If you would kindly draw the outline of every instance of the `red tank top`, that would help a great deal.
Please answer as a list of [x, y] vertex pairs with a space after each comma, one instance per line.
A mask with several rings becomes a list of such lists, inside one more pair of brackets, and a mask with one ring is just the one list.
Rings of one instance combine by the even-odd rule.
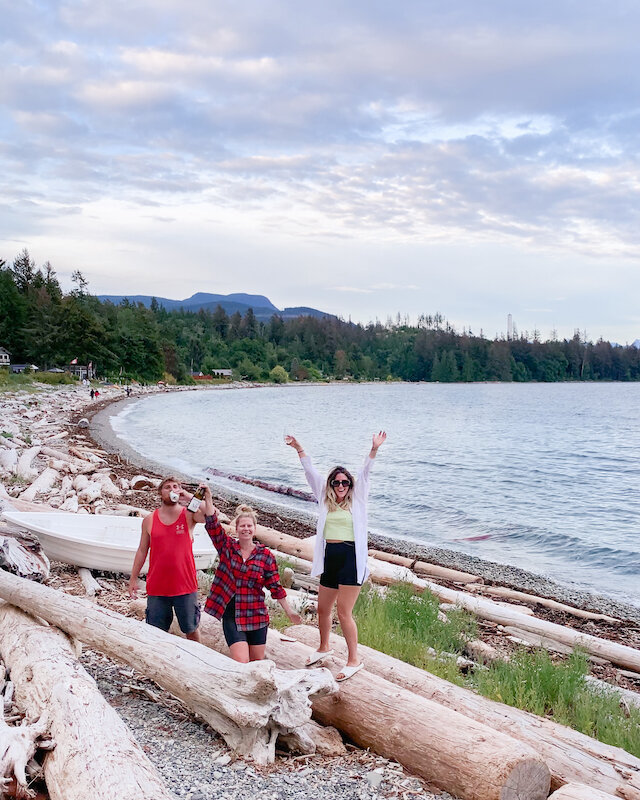
[[166, 525], [160, 520], [158, 509], [153, 512], [150, 540], [149, 567], [146, 585], [148, 595], [173, 596], [187, 594], [197, 591], [198, 586], [191, 537], [189, 533], [185, 508], [183, 508], [176, 522], [171, 525]]

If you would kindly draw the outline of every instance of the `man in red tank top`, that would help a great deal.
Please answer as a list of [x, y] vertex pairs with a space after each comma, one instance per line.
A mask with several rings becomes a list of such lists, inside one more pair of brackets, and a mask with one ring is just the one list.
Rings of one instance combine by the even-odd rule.
[[147, 599], [146, 622], [168, 632], [175, 612], [180, 628], [189, 640], [201, 641], [198, 628], [200, 617], [197, 577], [193, 552], [193, 530], [196, 523], [205, 521], [202, 508], [193, 514], [180, 504], [180, 499], [191, 500], [191, 495], [183, 489], [180, 482], [174, 476], [163, 479], [159, 489], [161, 506], [143, 520], [140, 543], [134, 559], [129, 585], [129, 593], [133, 598], [137, 594], [139, 574], [149, 553], [149, 567], [147, 577]]

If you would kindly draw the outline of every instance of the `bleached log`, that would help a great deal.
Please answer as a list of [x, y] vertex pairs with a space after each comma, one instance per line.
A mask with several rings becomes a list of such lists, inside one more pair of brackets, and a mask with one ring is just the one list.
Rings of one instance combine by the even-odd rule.
[[144, 475], [136, 475], [129, 481], [131, 489], [138, 490], [146, 488], [154, 488], [154, 480]]
[[[483, 697], [418, 668], [359, 644], [359, 653], [368, 671], [386, 679], [409, 691], [454, 710], [493, 729], [526, 743], [541, 755], [551, 771], [551, 788], [555, 789], [567, 782], [587, 782], [595, 788], [633, 800], [640, 800], [640, 760], [620, 748], [607, 745], [569, 728], [533, 714]], [[318, 630], [310, 626], [294, 626], [286, 629], [285, 633], [306, 644], [317, 647]], [[331, 634], [330, 645], [339, 658], [346, 658], [346, 643], [342, 637]], [[274, 659], [281, 667], [286, 662]], [[274, 658], [268, 647], [267, 656]]]
[[369, 555], [377, 559], [408, 568], [421, 575], [438, 579], [442, 579], [464, 584], [483, 583], [483, 578], [470, 573], [402, 556], [373, 549], [369, 549]]
[[255, 538], [273, 550], [278, 550], [293, 556], [312, 562], [315, 536], [304, 539], [300, 539], [264, 526], [258, 524], [257, 528]]
[[640, 709], [640, 693], [629, 690], [622, 687], [613, 685], [605, 681], [590, 675], [586, 675], [585, 680], [594, 691], [606, 695], [615, 697], [619, 702], [621, 706], [628, 708], [633, 707]]
[[620, 800], [612, 795], [582, 784], [574, 783], [566, 784], [554, 792], [549, 796], [548, 800]]
[[4, 569], [21, 577], [39, 581], [45, 580], [50, 575], [50, 563], [37, 540], [20, 534], [14, 535], [0, 535], [0, 568]]
[[312, 562], [308, 560], [299, 557], [270, 547], [270, 549], [276, 559], [284, 560], [293, 566], [297, 572], [303, 573], [309, 575], [312, 568]]
[[62, 451], [46, 446], [42, 446], [41, 450], [42, 454], [54, 458], [68, 462], [71, 465], [78, 471], [82, 473], [87, 472], [93, 472], [97, 466], [86, 460], [76, 458]]
[[115, 508], [120, 511], [122, 511], [129, 515], [136, 516], [145, 517], [152, 513], [152, 510], [146, 509], [128, 504], [119, 503], [115, 505]]
[[116, 486], [108, 475], [102, 474], [95, 476], [95, 480], [102, 486], [102, 494], [111, 497], [121, 497], [122, 493], [120, 489]]
[[49, 443], [47, 442], [57, 441], [66, 437], [69, 435], [67, 431], [59, 431], [61, 432], [46, 437], [43, 441], [43, 443]]
[[62, 478], [60, 488], [60, 493], [66, 496], [71, 492], [73, 487], [73, 483], [72, 478], [68, 475], [64, 475]]
[[498, 660], [504, 660], [496, 648], [481, 640], [475, 639], [465, 643], [464, 648], [464, 652], [475, 661], [485, 664], [489, 664]]
[[[287, 588], [287, 600], [294, 610], [301, 614], [306, 612], [317, 613], [317, 596], [311, 596], [308, 592], [295, 590]], [[264, 592], [266, 605], [272, 609], [281, 609], [278, 601], [274, 600], [266, 589]]]
[[[288, 749], [308, 754], [317, 753], [328, 756], [338, 756], [347, 752], [338, 731], [332, 727], [321, 726], [312, 720], [288, 733], [279, 733], [277, 743], [286, 745]], [[202, 644], [224, 655], [228, 655], [228, 649], [222, 630], [221, 622], [208, 614], [203, 614], [199, 628]], [[137, 599], [130, 602], [130, 611], [139, 619], [145, 619], [146, 600]], [[177, 636], [185, 637], [174, 618], [169, 632]], [[269, 636], [277, 635], [277, 631], [269, 630]]]
[[96, 580], [88, 568], [78, 567], [77, 571], [81, 579], [87, 595], [91, 597], [102, 592], [102, 587]]
[[79, 501], [77, 495], [74, 493], [65, 499], [65, 501], [60, 505], [60, 510], [73, 513], [77, 513], [79, 509]]
[[275, 756], [275, 740], [280, 730], [289, 731], [307, 722], [311, 714], [310, 695], [319, 695], [335, 691], [337, 687], [331, 675], [324, 669], [280, 671], [269, 661], [237, 664], [196, 642], [184, 640], [76, 597], [0, 572], [0, 597], [47, 620], [83, 642], [134, 667], [176, 696], [224, 737], [231, 748], [241, 754], [251, 756], [259, 763], [271, 763]]
[[37, 473], [32, 467], [31, 465], [34, 459], [39, 454], [41, 449], [40, 446], [35, 446], [27, 449], [19, 456], [16, 468], [16, 474], [20, 477], [27, 479], [32, 479]]
[[588, 611], [564, 604], [549, 598], [542, 597], [529, 594], [504, 587], [496, 586], [474, 586], [469, 589], [474, 592], [478, 592], [484, 595], [493, 595], [538, 605], [567, 613], [575, 617], [597, 621], [604, 621], [613, 624], [620, 624], [621, 620], [607, 615]]
[[103, 698], [94, 681], [78, 663], [69, 640], [58, 630], [38, 623], [31, 617], [5, 603], [0, 603], [0, 655], [9, 667], [16, 686], [16, 696], [19, 706], [32, 718], [48, 719], [55, 749], [44, 758], [44, 771], [50, 800], [114, 800], [170, 800], [173, 796], [166, 788], [157, 772], [118, 715]]
[[89, 483], [82, 489], [78, 493], [78, 499], [85, 503], [91, 503], [98, 499], [102, 494], [102, 484], [97, 481], [89, 481]]
[[97, 464], [106, 463], [105, 460], [97, 455], [86, 450], [81, 450], [78, 448], [73, 446], [69, 446], [69, 453], [79, 459], [91, 462], [93, 464]]
[[18, 456], [15, 449], [2, 449], [0, 452], [0, 468], [1, 468], [10, 473], [15, 474], [17, 468]]
[[60, 478], [59, 472], [47, 466], [43, 471], [31, 484], [27, 489], [22, 492], [19, 496], [20, 500], [33, 501], [38, 494], [46, 493]]
[[90, 483], [90, 479], [85, 474], [81, 474], [76, 476], [73, 480], [72, 485], [76, 492], [79, 492], [85, 489]]
[[[520, 644], [531, 647], [543, 648], [549, 651], [565, 655], [569, 655], [574, 651], [575, 647], [569, 645], [547, 635], [543, 635], [522, 629], [512, 625], [504, 627], [504, 631], [509, 639], [516, 644]], [[596, 656], [592, 654], [588, 654], [589, 660], [597, 664], [603, 664], [608, 663], [607, 659]]]

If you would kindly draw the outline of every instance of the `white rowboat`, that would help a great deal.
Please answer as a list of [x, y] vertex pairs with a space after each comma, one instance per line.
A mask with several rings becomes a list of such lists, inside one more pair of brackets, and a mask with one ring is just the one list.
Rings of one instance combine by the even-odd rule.
[[[67, 513], [27, 512], [4, 511], [1, 517], [20, 528], [36, 535], [45, 553], [51, 560], [96, 570], [130, 574], [135, 553], [139, 544], [142, 518]], [[194, 531], [193, 551], [197, 569], [206, 569], [212, 566], [217, 555], [203, 524], [197, 524]], [[148, 567], [148, 559], [140, 573], [146, 574]]]

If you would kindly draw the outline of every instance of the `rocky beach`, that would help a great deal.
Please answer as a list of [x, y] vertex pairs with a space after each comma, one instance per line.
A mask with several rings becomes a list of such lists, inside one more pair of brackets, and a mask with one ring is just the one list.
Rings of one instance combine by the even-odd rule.
[[[107, 699], [130, 728], [176, 797], [196, 799], [205, 797], [230, 798], [250, 793], [259, 798], [302, 798], [312, 794], [319, 798], [404, 797], [434, 797], [428, 785], [394, 761], [348, 744], [342, 756], [279, 754], [275, 764], [262, 768], [232, 755], [222, 739], [177, 701], [142, 675], [93, 650], [85, 649], [81, 661]], [[88, 387], [51, 389], [43, 387], [35, 391], [11, 392], [0, 396], [0, 505], [18, 510], [56, 509], [85, 514], [142, 514], [156, 505], [155, 487], [167, 469], [142, 457], [115, 434], [109, 420], [126, 404], [160, 391], [191, 391], [179, 388], [155, 387], [137, 390], [131, 399], [118, 387], [101, 387], [98, 399], [91, 399]], [[465, 554], [378, 535], [369, 540], [375, 550], [470, 573], [482, 579], [482, 592], [490, 596], [492, 587], [503, 587], [594, 613], [592, 619], [576, 616], [566, 610], [516, 599], [525, 607], [535, 608], [535, 616], [600, 638], [640, 648], [640, 609], [593, 593], [575, 591], [524, 570], [479, 559]], [[314, 513], [291, 509], [283, 512], [283, 504], [251, 501], [258, 507], [261, 524], [303, 540], [314, 532]], [[591, 663], [592, 676], [634, 694], [640, 691], [640, 677], [601, 658]], [[110, 589], [95, 597], [95, 603], [129, 614], [124, 575], [102, 575], [97, 579]], [[505, 631], [504, 626], [482, 620], [479, 635], [488, 646], [507, 656], [522, 642]], [[83, 595], [85, 590], [74, 568], [53, 562], [49, 584], [72, 595]], [[231, 514], [236, 505], [246, 499], [240, 483], [237, 490], [218, 490], [215, 502], [222, 511]], [[196, 476], [181, 475], [187, 486], [193, 488]], [[0, 522], [0, 535], [12, 532], [7, 522]], [[444, 587], [461, 588], [453, 582], [443, 580]], [[615, 619], [598, 619], [597, 614]]]

